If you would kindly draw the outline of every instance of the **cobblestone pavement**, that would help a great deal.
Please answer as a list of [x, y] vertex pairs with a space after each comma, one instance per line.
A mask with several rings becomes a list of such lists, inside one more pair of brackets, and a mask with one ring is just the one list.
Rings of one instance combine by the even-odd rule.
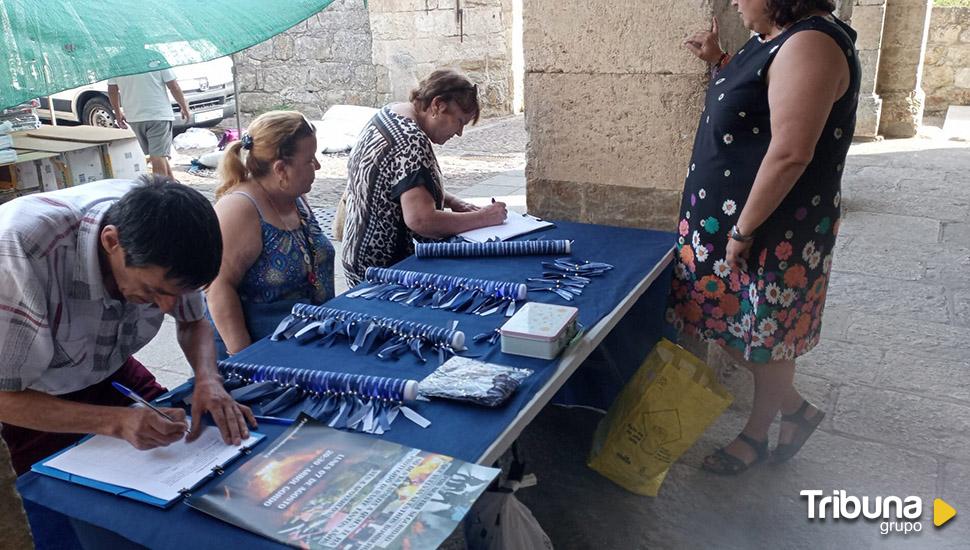
[[[940, 530], [932, 527], [932, 499], [942, 498], [959, 510], [970, 510], [970, 178], [970, 147], [952, 142], [916, 139], [857, 144], [851, 149], [843, 185], [846, 211], [834, 261], [820, 344], [797, 363], [796, 384], [805, 395], [829, 414], [798, 456], [783, 466], [759, 466], [736, 478], [719, 478], [698, 469], [705, 454], [731, 440], [740, 430], [750, 410], [752, 383], [748, 373], [730, 369], [721, 372], [737, 401], [672, 468], [657, 498], [635, 497], [585, 467], [591, 434], [600, 416], [585, 410], [547, 408], [520, 438], [540, 484], [519, 494], [560, 548], [968, 548], [970, 522], [957, 518]], [[854, 496], [920, 496], [924, 500], [922, 530], [919, 534], [881, 536], [879, 521], [808, 521], [806, 500], [798, 494], [811, 488], [831, 493], [839, 488]]]
[[[970, 514], [970, 178], [970, 146], [928, 138], [855, 144], [845, 168], [844, 203], [847, 212], [841, 229], [819, 347], [799, 361], [795, 381], [804, 394], [829, 414], [795, 460], [781, 466], [759, 466], [737, 478], [718, 478], [698, 469], [703, 456], [738, 433], [750, 409], [751, 383], [748, 374], [729, 368], [721, 372], [737, 401], [672, 468], [658, 498], [639, 497], [621, 489], [584, 466], [598, 415], [588, 410], [547, 407], [519, 439], [531, 470], [538, 474], [539, 486], [518, 492], [560, 549], [613, 548], [966, 548], [970, 539], [970, 518], [958, 516], [941, 530], [932, 526], [932, 499], [943, 498], [963, 514]], [[490, 182], [521, 185], [525, 138], [521, 117], [488, 121], [438, 151], [449, 187], [469, 191], [489, 189]], [[920, 496], [924, 500], [922, 530], [919, 534], [881, 536], [879, 522], [838, 520], [808, 521], [806, 501], [800, 490], [844, 491], [857, 497]], [[158, 339], [139, 355], [169, 384], [183, 380], [188, 373], [176, 349], [170, 322]], [[314, 191], [314, 206], [333, 205], [343, 185], [339, 159], [327, 160]]]

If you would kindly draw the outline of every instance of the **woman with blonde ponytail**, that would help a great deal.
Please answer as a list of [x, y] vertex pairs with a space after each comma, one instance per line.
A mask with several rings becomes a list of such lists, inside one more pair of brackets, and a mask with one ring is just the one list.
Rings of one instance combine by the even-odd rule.
[[236, 352], [270, 333], [296, 302], [319, 304], [334, 296], [334, 249], [321, 230], [304, 196], [310, 190], [317, 170], [315, 129], [303, 115], [294, 111], [272, 111], [257, 117], [240, 140], [229, 145], [219, 166], [220, 184], [216, 191], [217, 201], [215, 208], [225, 240], [220, 272], [207, 291], [208, 311], [216, 332], [216, 344], [221, 359]]

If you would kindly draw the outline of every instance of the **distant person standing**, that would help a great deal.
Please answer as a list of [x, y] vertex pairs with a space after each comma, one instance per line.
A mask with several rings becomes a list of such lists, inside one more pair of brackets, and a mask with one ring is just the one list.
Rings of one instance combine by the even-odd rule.
[[170, 177], [173, 176], [168, 160], [172, 142], [174, 114], [166, 88], [172, 95], [180, 107], [182, 119], [188, 121], [191, 115], [185, 98], [171, 68], [159, 71], [115, 78], [108, 80], [108, 93], [118, 127], [123, 128], [131, 127], [135, 134], [144, 153], [149, 156], [154, 174]]

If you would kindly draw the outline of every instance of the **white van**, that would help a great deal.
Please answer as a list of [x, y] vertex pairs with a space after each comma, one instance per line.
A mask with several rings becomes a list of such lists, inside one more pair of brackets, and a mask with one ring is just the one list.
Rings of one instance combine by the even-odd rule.
[[[175, 119], [172, 126], [176, 129], [197, 126], [207, 127], [216, 125], [225, 118], [233, 116], [236, 108], [233, 87], [231, 58], [227, 56], [206, 62], [173, 68], [190, 109], [192, 115], [187, 122], [181, 118], [179, 106], [169, 92]], [[71, 121], [94, 126], [115, 127], [115, 121], [108, 97], [106, 80], [65, 91], [51, 96], [57, 121]], [[38, 109], [38, 115], [45, 123], [50, 121], [48, 97], [39, 98], [42, 107]]]

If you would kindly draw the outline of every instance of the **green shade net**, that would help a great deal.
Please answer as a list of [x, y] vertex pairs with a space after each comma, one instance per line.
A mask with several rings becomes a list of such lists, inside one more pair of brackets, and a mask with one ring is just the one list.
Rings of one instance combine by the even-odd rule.
[[248, 48], [282, 32], [326, 8], [332, 0], [0, 0], [0, 30], [3, 34], [0, 55], [0, 108], [6, 108], [36, 98], [117, 76], [141, 73], [214, 59]]

